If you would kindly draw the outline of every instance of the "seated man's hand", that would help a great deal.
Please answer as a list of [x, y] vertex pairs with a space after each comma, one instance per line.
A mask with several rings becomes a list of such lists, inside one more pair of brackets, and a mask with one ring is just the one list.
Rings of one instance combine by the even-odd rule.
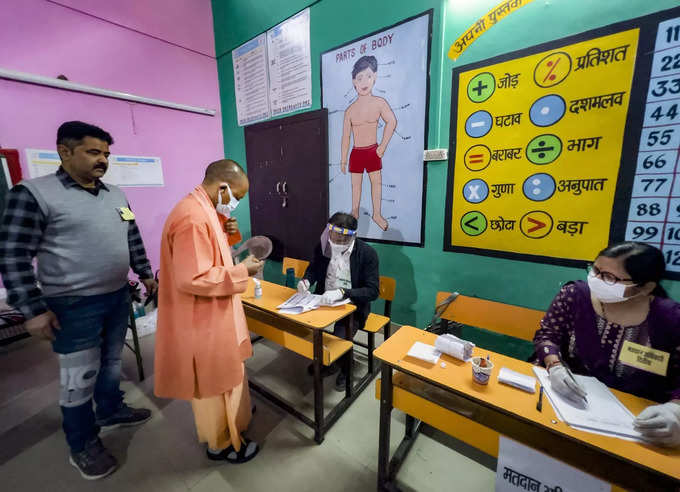
[[334, 289], [336, 290], [325, 291], [322, 297], [322, 304], [326, 304], [329, 305], [342, 300], [343, 296], [341, 289]]
[[549, 376], [552, 388], [562, 396], [576, 403], [582, 403], [586, 397], [587, 393], [583, 387], [571, 378], [566, 367], [560, 363], [551, 366], [549, 370]]
[[649, 406], [638, 415], [634, 422], [635, 429], [639, 431], [645, 440], [653, 444], [668, 447], [676, 447], [680, 446], [680, 403], [668, 402], [664, 404]]
[[308, 292], [310, 287], [310, 282], [307, 280], [303, 279], [301, 280], [300, 280], [297, 286], [297, 292], [301, 294]]
[[52, 341], [55, 340], [54, 330], [59, 330], [60, 326], [56, 316], [52, 311], [48, 311], [26, 321], [24, 325], [25, 328], [32, 336]]

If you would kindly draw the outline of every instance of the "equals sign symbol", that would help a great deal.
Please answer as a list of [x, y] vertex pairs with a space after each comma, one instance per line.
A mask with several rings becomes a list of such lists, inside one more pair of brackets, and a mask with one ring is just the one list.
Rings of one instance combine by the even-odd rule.
[[479, 163], [483, 162], [483, 154], [473, 154], [469, 156], [469, 163]]

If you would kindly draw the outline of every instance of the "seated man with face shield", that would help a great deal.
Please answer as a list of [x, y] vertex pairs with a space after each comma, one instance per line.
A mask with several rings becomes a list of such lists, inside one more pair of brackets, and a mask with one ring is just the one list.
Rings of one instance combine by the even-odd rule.
[[[352, 338], [358, 329], [363, 327], [370, 312], [370, 303], [379, 297], [379, 265], [377, 253], [371, 246], [356, 238], [357, 220], [353, 215], [338, 212], [331, 217], [321, 236], [320, 243], [315, 250], [314, 257], [302, 280], [298, 284], [298, 292], [306, 292], [316, 283], [316, 294], [323, 294], [325, 303], [331, 303], [348, 298], [357, 308], [355, 314], [336, 323], [334, 327], [334, 335], [345, 339], [346, 330], [351, 328]], [[337, 377], [335, 386], [337, 391], [344, 391], [346, 375], [341, 371]], [[332, 366], [324, 375], [331, 375], [337, 370], [337, 366]]]

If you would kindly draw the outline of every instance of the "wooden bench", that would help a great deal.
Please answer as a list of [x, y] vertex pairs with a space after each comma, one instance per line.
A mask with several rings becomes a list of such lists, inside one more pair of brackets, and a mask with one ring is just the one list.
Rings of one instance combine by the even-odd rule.
[[[292, 258], [288, 257], [283, 257], [282, 272], [285, 276], [289, 268], [293, 268], [295, 277], [299, 279], [303, 277], [310, 263], [309, 261]], [[290, 287], [296, 288], [296, 286], [292, 286]]]
[[353, 343], [368, 349], [368, 372], [376, 375], [380, 368], [375, 364], [373, 354], [375, 347], [375, 334], [383, 328], [384, 339], [388, 339], [390, 335], [391, 325], [391, 309], [395, 294], [396, 286], [396, 280], [390, 277], [380, 276], [379, 283], [379, 298], [385, 300], [384, 315], [369, 313], [368, 317], [365, 324], [361, 329], [367, 333], [368, 343], [355, 342]]
[[[247, 321], [249, 331], [254, 333], [300, 355], [313, 361], [313, 332], [309, 329], [294, 327], [279, 328], [250, 318]], [[329, 366], [347, 352], [352, 349], [352, 343], [337, 337], [331, 334], [323, 332], [323, 356], [322, 361], [325, 366]]]
[[[514, 337], [531, 342], [545, 313], [542, 311], [464, 295], [458, 295], [439, 317], [444, 320], [487, 330], [496, 333]], [[447, 292], [437, 292], [436, 305], [438, 306], [453, 294]]]

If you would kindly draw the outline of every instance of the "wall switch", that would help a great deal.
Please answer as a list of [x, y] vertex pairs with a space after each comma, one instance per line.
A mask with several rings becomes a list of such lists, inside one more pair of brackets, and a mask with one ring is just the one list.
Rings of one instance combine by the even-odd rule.
[[431, 149], [429, 150], [424, 150], [423, 159], [425, 161], [441, 161], [448, 160], [448, 149]]

